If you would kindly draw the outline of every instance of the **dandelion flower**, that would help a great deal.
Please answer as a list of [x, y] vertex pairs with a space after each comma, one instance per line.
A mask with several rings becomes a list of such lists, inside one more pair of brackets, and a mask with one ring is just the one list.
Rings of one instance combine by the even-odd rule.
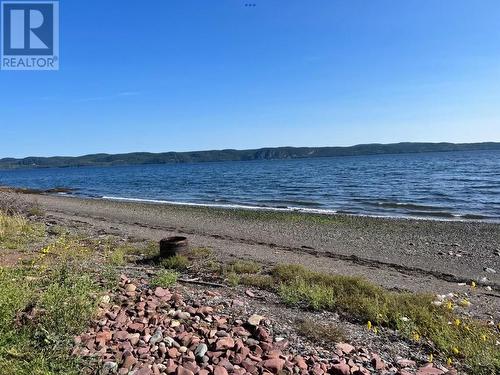
[[370, 330], [372, 329], [372, 325], [371, 321], [368, 321], [367, 324], [367, 329]]
[[452, 310], [453, 308], [453, 303], [450, 301], [449, 300], [446, 304], [446, 308], [449, 310]]
[[452, 365], [452, 360], [453, 359], [449, 358], [447, 360], [447, 365], [448, 367]]
[[456, 326], [460, 326], [461, 323], [460, 318], [459, 320], [458, 318], [454, 320], [454, 325]]
[[459, 353], [459, 349], [457, 347], [453, 347], [452, 352], [456, 355], [460, 354]]

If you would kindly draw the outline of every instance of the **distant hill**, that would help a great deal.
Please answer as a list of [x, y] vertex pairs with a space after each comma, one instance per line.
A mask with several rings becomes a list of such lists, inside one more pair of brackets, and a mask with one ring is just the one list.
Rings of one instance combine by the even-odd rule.
[[238, 161], [281, 159], [297, 159], [302, 158], [389, 154], [460, 151], [485, 150], [500, 150], [500, 142], [486, 142], [484, 143], [465, 143], [461, 144], [447, 143], [406, 143], [384, 144], [365, 144], [346, 147], [283, 147], [242, 150], [227, 149], [223, 150], [154, 153], [140, 152], [121, 154], [96, 154], [74, 157], [29, 157], [20, 159], [10, 158], [0, 159], [0, 169], [33, 168], [64, 167], [103, 166], [125, 165], [203, 162]]

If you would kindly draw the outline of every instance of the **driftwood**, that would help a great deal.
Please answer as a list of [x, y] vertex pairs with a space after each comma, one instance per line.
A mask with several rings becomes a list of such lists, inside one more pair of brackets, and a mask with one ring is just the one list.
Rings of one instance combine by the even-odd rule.
[[185, 283], [202, 285], [216, 287], [227, 287], [225, 286], [227, 285], [223, 284], [212, 282], [203, 281], [198, 279], [179, 279], [176, 281], [180, 282]]

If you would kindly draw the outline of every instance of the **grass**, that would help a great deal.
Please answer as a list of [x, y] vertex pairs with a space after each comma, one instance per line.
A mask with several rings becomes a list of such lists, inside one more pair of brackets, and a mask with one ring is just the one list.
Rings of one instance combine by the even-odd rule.
[[168, 269], [173, 269], [181, 271], [182, 270], [186, 269], [189, 265], [190, 264], [189, 259], [185, 256], [181, 255], [177, 255], [163, 259], [160, 262], [162, 266]]
[[0, 211], [0, 245], [9, 249], [17, 249], [26, 245], [31, 242], [39, 240], [45, 236], [45, 228], [43, 224], [32, 222], [25, 218], [19, 215], [8, 215]]
[[70, 355], [73, 335], [78, 334], [86, 326], [96, 310], [96, 300], [99, 290], [89, 275], [74, 271], [63, 265], [56, 270], [49, 272], [28, 268], [8, 269], [0, 268], [0, 336], [0, 374], [38, 374], [42, 375], [55, 374], [81, 374], [81, 361]]
[[274, 278], [268, 275], [256, 274], [248, 274], [240, 276], [240, 284], [248, 286], [252, 286], [263, 289], [272, 289], [275, 284]]
[[126, 261], [127, 250], [125, 247], [121, 246], [112, 250], [110, 254], [108, 256], [108, 262], [112, 265], [117, 266], [121, 266], [125, 265]]
[[329, 275], [313, 272], [297, 265], [282, 265], [273, 268], [272, 275], [278, 287], [278, 293], [286, 304], [299, 305], [315, 310], [326, 310], [335, 311], [361, 322], [388, 327], [397, 330], [406, 336], [415, 339], [424, 338], [443, 356], [460, 360], [476, 374], [494, 374], [500, 372], [500, 351], [495, 343], [500, 337], [495, 330], [478, 321], [466, 319], [459, 325], [451, 324], [456, 318], [453, 312], [443, 306], [433, 306], [433, 295], [390, 292], [363, 279], [356, 277]]
[[255, 274], [261, 271], [261, 267], [257, 262], [250, 260], [238, 260], [229, 264], [228, 269], [227, 267], [227, 272], [233, 272], [237, 274]]
[[345, 340], [345, 336], [343, 331], [336, 325], [331, 323], [318, 323], [311, 320], [300, 320], [296, 322], [296, 328], [297, 332], [312, 341], [317, 342], [323, 342], [336, 343], [341, 342]]
[[159, 286], [165, 288], [172, 286], [176, 283], [179, 275], [177, 272], [170, 270], [163, 270], [159, 272], [158, 272], [152, 280], [151, 283], [152, 286]]

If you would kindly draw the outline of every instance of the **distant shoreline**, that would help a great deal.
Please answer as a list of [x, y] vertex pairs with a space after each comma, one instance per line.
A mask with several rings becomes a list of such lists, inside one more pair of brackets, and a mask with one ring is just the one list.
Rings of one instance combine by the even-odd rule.
[[73, 157], [58, 156], [50, 157], [0, 158], [0, 169], [4, 170], [19, 169], [52, 168], [97, 166], [115, 166], [186, 163], [209, 162], [296, 159], [350, 156], [388, 155], [410, 154], [434, 152], [479, 151], [500, 151], [500, 142], [462, 143], [420, 143], [404, 142], [389, 144], [363, 144], [345, 147], [275, 147], [255, 149], [239, 150], [230, 149], [218, 150], [183, 152], [170, 152], [158, 153], [136, 152], [121, 154], [95, 154]]

